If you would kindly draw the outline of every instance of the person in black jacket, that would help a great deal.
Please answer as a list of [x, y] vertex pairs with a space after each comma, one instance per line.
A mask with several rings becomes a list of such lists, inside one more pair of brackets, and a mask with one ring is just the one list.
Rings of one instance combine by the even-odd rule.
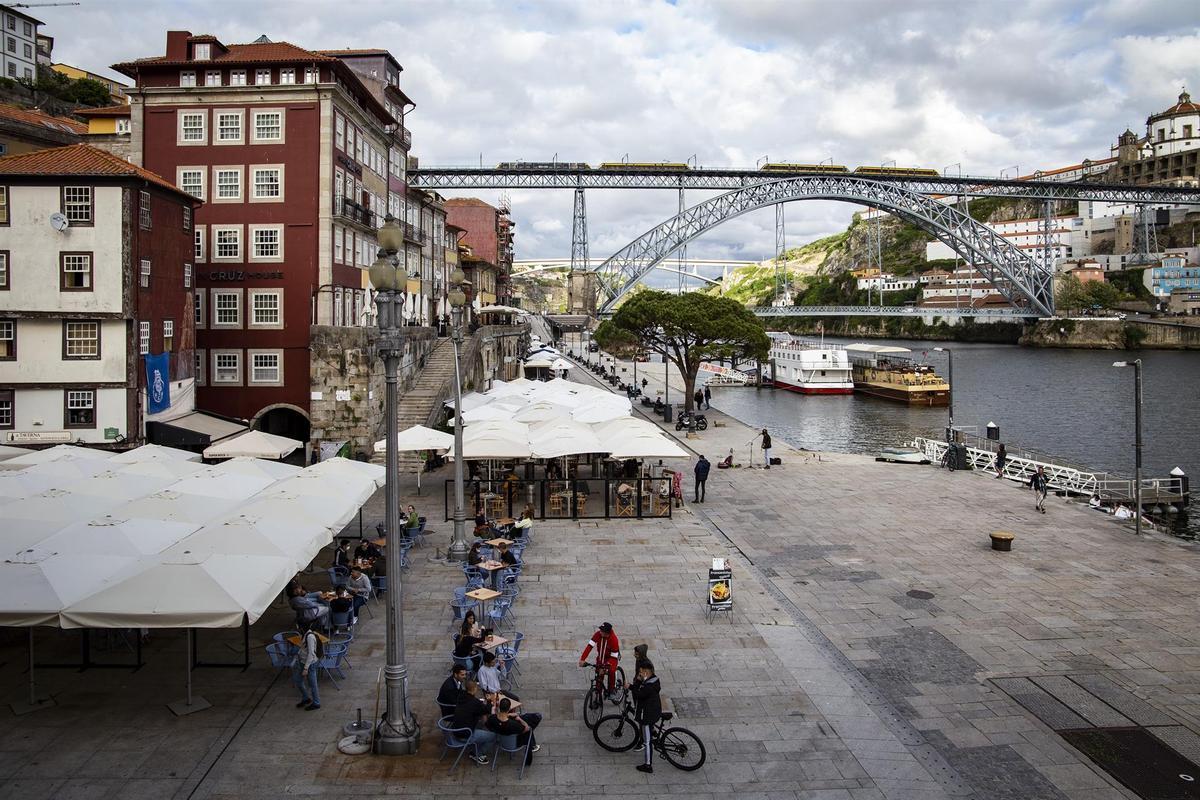
[[771, 463], [771, 458], [772, 440], [766, 428], [761, 430], [761, 447], [763, 452], [765, 469], [770, 469]]
[[695, 493], [694, 502], [700, 503], [704, 503], [707, 476], [708, 477], [711, 465], [704, 455], [700, 455], [698, 460], [694, 468], [695, 486]]
[[466, 690], [467, 670], [465, 666], [455, 664], [450, 675], [441, 686], [436, 701], [443, 717], [453, 715], [460, 698], [460, 694]]
[[640, 729], [640, 733], [644, 750], [644, 763], [636, 767], [641, 772], [653, 773], [652, 758], [653, 751], [651, 729], [658, 722], [662, 712], [660, 693], [661, 687], [658, 677], [654, 673], [654, 665], [649, 659], [638, 661], [636, 677], [630, 687], [635, 703], [635, 717]]

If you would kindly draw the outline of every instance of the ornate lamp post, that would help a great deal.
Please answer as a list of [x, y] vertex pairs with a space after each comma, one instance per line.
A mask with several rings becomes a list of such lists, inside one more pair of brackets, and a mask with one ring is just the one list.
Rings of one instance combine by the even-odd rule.
[[948, 381], [949, 385], [948, 400], [948, 415], [947, 442], [954, 441], [954, 414], [953, 395], [954, 389], [953, 366], [953, 352], [950, 348], [942, 347], [935, 347], [933, 351], [940, 352], [946, 352], [948, 359]]
[[1135, 476], [1134, 480], [1135, 518], [1135, 533], [1140, 536], [1142, 531], [1142, 489], [1141, 485], [1142, 455], [1143, 444], [1142, 438], [1142, 361], [1140, 358], [1129, 361], [1119, 361], [1113, 363], [1113, 367], [1122, 368], [1133, 367], [1135, 380], [1135, 396], [1134, 400], [1135, 422]]
[[385, 379], [386, 451], [385, 517], [387, 542], [386, 555], [390, 586], [386, 595], [386, 661], [385, 670], [386, 712], [379, 722], [375, 741], [376, 751], [382, 754], [399, 755], [417, 753], [421, 731], [408, 706], [402, 599], [403, 595], [401, 557], [398, 473], [397, 410], [398, 367], [403, 351], [403, 342], [401, 334], [406, 274], [398, 269], [397, 253], [403, 245], [403, 234], [390, 214], [377, 234], [380, 248], [377, 259], [368, 271], [371, 284], [376, 290], [377, 322], [379, 330], [378, 350], [384, 362]]
[[462, 409], [461, 350], [465, 307], [467, 299], [464, 287], [468, 285], [465, 274], [460, 268], [455, 268], [449, 276], [450, 288], [448, 299], [451, 307], [452, 337], [454, 351], [455, 376], [454, 390], [455, 394], [454, 467], [455, 504], [453, 522], [453, 540], [446, 557], [451, 560], [466, 561], [469, 549], [466, 539], [465, 526], [463, 435]]

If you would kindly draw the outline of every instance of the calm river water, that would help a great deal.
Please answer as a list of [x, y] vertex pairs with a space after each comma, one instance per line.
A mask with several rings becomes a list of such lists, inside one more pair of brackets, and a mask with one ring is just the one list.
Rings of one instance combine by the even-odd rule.
[[[1144, 477], [1164, 477], [1178, 465], [1196, 482], [1200, 481], [1200, 353], [1161, 351], [1130, 352], [1023, 348], [1009, 345], [946, 343], [954, 352], [954, 405], [956, 425], [976, 425], [981, 436], [989, 420], [1000, 426], [1001, 439], [1096, 469], [1132, 475], [1134, 463], [1133, 369], [1112, 368], [1112, 362], [1140, 357], [1143, 361], [1143, 395]], [[714, 390], [714, 406], [755, 427], [765, 427], [797, 447], [872, 455], [881, 446], [901, 444], [918, 435], [941, 437], [947, 420], [947, 408], [915, 408], [867, 396], [804, 396], [784, 391], [725, 388]], [[909, 347], [917, 359], [926, 358], [945, 377], [946, 353], [933, 352], [934, 342], [870, 340]], [[1200, 539], [1200, 513], [1198, 509], [1180, 519], [1176, 527], [1179, 534]]]

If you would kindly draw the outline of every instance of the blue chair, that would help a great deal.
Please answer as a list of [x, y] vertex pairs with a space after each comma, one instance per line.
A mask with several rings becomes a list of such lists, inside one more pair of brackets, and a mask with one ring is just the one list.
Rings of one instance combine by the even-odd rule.
[[328, 572], [331, 584], [335, 588], [343, 587], [347, 585], [349, 577], [349, 570], [344, 567], [339, 566], [329, 567]]
[[341, 664], [349, 646], [345, 644], [335, 644], [331, 642], [325, 644], [322, 658], [318, 662], [318, 669], [325, 673], [336, 690], [341, 690], [333, 676], [333, 672], [337, 673], [339, 677], [346, 679], [341, 669]]
[[295, 654], [287, 651], [283, 645], [277, 642], [270, 643], [265, 648], [269, 658], [271, 666], [280, 670], [286, 669], [291, 667]]
[[331, 611], [329, 615], [330, 625], [333, 630], [339, 630], [342, 628], [348, 628], [351, 627], [352, 611], [338, 612]]
[[512, 662], [512, 666], [519, 674], [519, 667], [517, 663], [517, 659], [521, 645], [525, 637], [524, 633], [516, 632], [511, 639], [511, 644], [502, 645], [494, 650], [499, 659]]
[[405, 533], [406, 541], [412, 541], [415, 547], [421, 544], [419, 527], [413, 527], [409, 528], [406, 528]]
[[515, 615], [512, 611], [512, 599], [508, 597], [502, 596], [493, 600], [491, 607], [488, 609], [485, 616], [493, 624], [492, 627], [498, 628], [503, 626], [504, 621], [508, 619], [510, 623], [515, 624]]
[[470, 678], [473, 679], [481, 662], [481, 656], [475, 655], [463, 657], [452, 655], [452, 663], [457, 666], [460, 665], [467, 669]]
[[287, 637], [297, 635], [296, 631], [285, 631], [274, 634], [272, 638], [273, 643], [280, 645], [289, 656], [294, 656], [299, 647], [287, 641]]
[[451, 728], [452, 717], [447, 716], [440, 719], [437, 724], [439, 729], [443, 734], [443, 749], [438, 761], [443, 760], [447, 752], [458, 749], [459, 753], [449, 771], [453, 771], [468, 748], [472, 749], [478, 757], [478, 751], [476, 745], [470, 741], [473, 731], [469, 728]]
[[468, 611], [473, 609], [478, 605], [477, 601], [469, 599], [456, 599], [450, 602], [450, 606], [452, 617], [450, 624], [452, 630], [456, 625], [460, 625], [465, 616]]
[[375, 576], [372, 580], [375, 593], [380, 594], [385, 593], [388, 589], [388, 580], [387, 576]]
[[496, 770], [496, 763], [500, 752], [507, 752], [511, 761], [513, 754], [518, 753], [522, 754], [520, 761], [519, 781], [523, 777], [526, 761], [528, 757], [528, 749], [533, 737], [529, 737], [523, 745], [516, 744], [518, 737], [514, 735], [497, 737], [496, 746], [493, 756], [492, 771]]
[[342, 659], [342, 663], [349, 668], [353, 668], [348, 656], [348, 648], [353, 642], [355, 637], [352, 629], [348, 629], [347, 631], [335, 633], [330, 636], [330, 644], [341, 644], [347, 646], [347, 655], [343, 655]]

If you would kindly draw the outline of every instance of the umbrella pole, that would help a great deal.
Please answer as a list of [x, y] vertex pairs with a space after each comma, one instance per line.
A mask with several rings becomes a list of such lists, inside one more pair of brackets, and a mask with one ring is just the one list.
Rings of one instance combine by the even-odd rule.
[[22, 715], [45, 708], [51, 707], [55, 705], [53, 698], [38, 698], [36, 689], [35, 676], [34, 629], [31, 625], [28, 629], [28, 648], [29, 694], [27, 703], [17, 702], [10, 704], [10, 708], [15, 715]]
[[169, 703], [168, 708], [177, 716], [185, 716], [211, 707], [211, 703], [201, 697], [194, 697], [192, 691], [192, 672], [194, 664], [194, 630], [190, 628], [186, 630], [186, 699]]

